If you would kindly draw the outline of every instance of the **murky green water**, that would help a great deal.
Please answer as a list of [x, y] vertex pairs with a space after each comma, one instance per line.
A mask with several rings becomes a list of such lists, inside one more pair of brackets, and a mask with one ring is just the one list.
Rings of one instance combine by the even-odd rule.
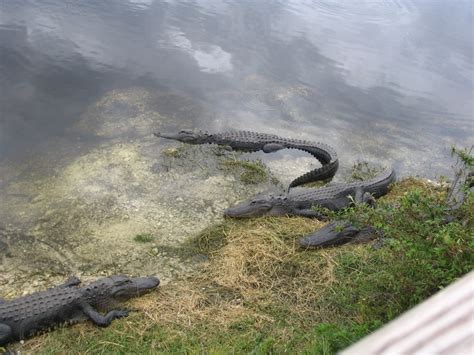
[[[246, 129], [320, 141], [335, 146], [341, 161], [341, 177], [356, 159], [394, 165], [399, 175], [419, 175], [431, 177], [450, 173], [449, 147], [454, 144], [461, 147], [473, 144], [473, 10], [471, 1], [380, 0], [376, 1], [156, 1], [150, 0], [110, 1], [0, 0], [0, 284], [5, 293], [36, 287], [73, 273], [86, 276], [116, 272], [140, 274], [155, 273], [166, 280], [193, 269], [200, 257], [184, 259], [159, 251], [168, 246], [176, 246], [220, 219], [222, 210], [236, 201], [263, 190], [280, 188], [270, 178], [257, 185], [245, 185], [240, 178], [243, 170], [226, 168], [225, 160], [261, 158], [283, 185], [317, 163], [298, 153], [238, 155], [208, 147], [187, 147], [152, 137], [152, 131], [197, 128], [211, 130]], [[150, 235], [152, 240], [141, 244], [134, 239], [136, 235]]]

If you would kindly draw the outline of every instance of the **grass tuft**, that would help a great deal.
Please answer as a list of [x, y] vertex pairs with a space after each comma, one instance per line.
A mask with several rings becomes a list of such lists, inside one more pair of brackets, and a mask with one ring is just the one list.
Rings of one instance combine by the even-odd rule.
[[139, 243], [148, 243], [153, 241], [154, 239], [154, 237], [150, 234], [142, 233], [144, 234], [139, 234], [135, 235], [134, 240], [135, 241]]

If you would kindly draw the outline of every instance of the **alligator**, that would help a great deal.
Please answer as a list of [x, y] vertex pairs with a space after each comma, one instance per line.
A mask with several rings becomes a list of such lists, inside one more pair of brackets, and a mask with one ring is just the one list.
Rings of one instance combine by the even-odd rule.
[[357, 227], [349, 221], [343, 220], [337, 220], [329, 223], [315, 232], [304, 237], [299, 240], [299, 246], [306, 249], [313, 248], [339, 245], [347, 243], [352, 243], [352, 244], [369, 242], [371, 240], [376, 238], [381, 233], [371, 226], [365, 226], [361, 228]]
[[333, 148], [326, 144], [304, 140], [280, 137], [272, 134], [259, 133], [248, 131], [232, 131], [220, 133], [211, 133], [204, 131], [181, 130], [177, 133], [166, 133], [154, 132], [155, 136], [179, 141], [190, 144], [215, 144], [227, 147], [233, 150], [248, 152], [253, 152], [262, 151], [266, 153], [275, 152], [282, 149], [295, 149], [304, 151], [315, 157], [323, 166], [312, 170], [295, 179], [290, 183], [289, 188], [291, 188], [311, 182], [321, 180], [331, 179], [335, 174], [339, 165], [337, 154]]
[[[82, 287], [78, 287], [81, 282], [77, 277], [71, 277], [63, 284], [44, 291], [38, 292], [8, 301], [0, 300], [0, 346], [11, 342], [25, 339], [45, 330], [51, 329], [62, 323], [73, 323], [83, 319], [90, 319], [94, 324], [104, 327], [108, 326], [114, 319], [127, 316], [128, 310], [117, 309], [111, 310], [118, 301], [123, 301], [149, 292], [158, 286], [160, 282], [155, 276], [132, 278], [121, 275], [116, 275], [103, 278]], [[105, 315], [100, 314], [97, 309], [108, 311]]]
[[376, 177], [366, 181], [360, 181], [334, 184], [319, 188], [300, 188], [291, 190], [287, 193], [258, 196], [248, 201], [227, 209], [224, 213], [225, 216], [236, 218], [245, 217], [272, 216], [293, 215], [325, 219], [325, 215], [312, 208], [315, 207], [321, 207], [336, 211], [346, 207], [353, 203], [365, 202], [370, 203], [376, 198], [383, 196], [388, 192], [388, 188], [391, 183], [395, 181], [395, 172], [392, 168], [387, 168]]

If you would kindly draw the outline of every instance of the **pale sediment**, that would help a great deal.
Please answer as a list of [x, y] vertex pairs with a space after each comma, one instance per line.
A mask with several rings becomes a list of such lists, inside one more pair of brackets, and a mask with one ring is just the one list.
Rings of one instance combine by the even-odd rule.
[[[223, 217], [221, 212], [233, 202], [274, 186], [268, 177], [258, 183], [245, 186], [239, 179], [243, 168], [223, 169], [222, 161], [240, 158], [232, 152], [217, 150], [210, 146], [189, 146], [163, 142], [152, 136], [153, 126], [159, 125], [149, 117], [160, 117], [159, 113], [149, 115], [138, 99], [142, 114], [129, 121], [131, 132], [123, 125], [128, 121], [120, 116], [114, 133], [114, 118], [118, 115], [106, 115], [96, 119], [94, 127], [111, 138], [67, 158], [61, 152], [70, 150], [58, 145], [57, 150], [48, 157], [46, 165], [55, 167], [41, 174], [20, 172], [28, 169], [28, 162], [20, 168], [13, 164], [5, 170], [10, 172], [0, 191], [2, 228], [0, 232], [0, 283], [2, 296], [9, 296], [32, 291], [60, 281], [71, 273], [87, 279], [103, 274], [122, 273], [137, 275], [156, 274], [165, 282], [179, 274], [191, 272], [202, 259], [198, 254], [184, 258], [169, 251]], [[143, 243], [136, 240], [136, 235], [148, 235], [150, 240]], [[169, 148], [178, 150], [179, 154], [174, 156], [167, 154]], [[133, 134], [133, 138], [123, 139], [123, 134]], [[32, 159], [30, 166], [37, 165], [39, 160]], [[84, 126], [92, 124], [88, 115]], [[134, 91], [133, 99], [140, 96]]]

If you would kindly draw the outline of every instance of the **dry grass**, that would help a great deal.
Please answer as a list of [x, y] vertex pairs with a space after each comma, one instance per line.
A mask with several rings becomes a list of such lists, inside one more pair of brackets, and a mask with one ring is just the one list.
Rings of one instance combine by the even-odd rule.
[[[320, 222], [296, 217], [289, 218], [264, 218], [241, 221], [227, 221], [222, 225], [206, 231], [200, 238], [221, 238], [225, 238], [225, 245], [219, 249], [209, 250], [209, 260], [195, 276], [185, 279], [177, 280], [161, 287], [159, 291], [129, 302], [129, 307], [137, 311], [125, 320], [119, 321], [121, 325], [120, 333], [131, 335], [136, 338], [144, 337], [157, 324], [168, 327], [170, 336], [182, 337], [191, 329], [203, 324], [209, 324], [214, 332], [224, 330], [241, 321], [251, 320], [253, 328], [258, 329], [274, 322], [287, 315], [292, 322], [299, 324], [309, 319], [327, 320], [330, 314], [321, 314], [321, 309], [313, 305], [335, 280], [333, 272], [334, 265], [333, 256], [337, 249], [314, 252], [300, 251], [297, 246], [297, 241], [301, 236], [311, 232], [324, 224]], [[35, 353], [44, 346], [54, 341], [54, 333], [48, 333], [28, 341], [20, 350], [27, 353]], [[103, 331], [85, 322], [63, 332], [71, 332], [78, 338], [98, 336]], [[118, 332], [115, 321], [110, 329], [114, 332]], [[308, 322], [308, 326], [313, 326], [314, 322]]]
[[188, 327], [205, 321], [221, 326], [228, 326], [237, 320], [248, 316], [265, 321], [274, 321], [263, 310], [267, 304], [280, 304], [293, 309], [293, 315], [305, 316], [309, 313], [315, 313], [310, 304], [334, 281], [332, 251], [310, 252], [300, 252], [296, 243], [299, 237], [316, 229], [323, 223], [300, 218], [267, 218], [239, 222], [229, 221], [223, 226], [206, 233], [220, 233], [226, 240], [225, 246], [215, 251], [210, 251], [210, 258], [196, 277], [177, 281], [162, 287], [157, 297], [149, 297], [134, 301], [134, 306], [141, 308], [150, 318], [152, 323], [166, 323]]

